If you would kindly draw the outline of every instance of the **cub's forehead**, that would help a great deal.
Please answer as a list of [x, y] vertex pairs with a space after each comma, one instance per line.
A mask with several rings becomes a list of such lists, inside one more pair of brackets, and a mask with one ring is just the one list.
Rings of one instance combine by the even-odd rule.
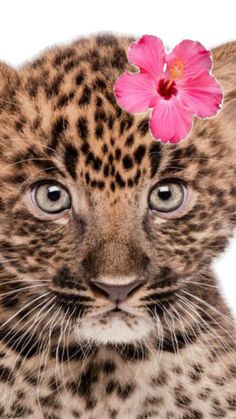
[[31, 126], [30, 138], [37, 144], [39, 141], [47, 146], [47, 152], [53, 156], [63, 157], [63, 162], [72, 177], [83, 176], [87, 184], [95, 188], [103, 189], [107, 187], [114, 192], [117, 188], [132, 187], [138, 184], [143, 177], [153, 177], [161, 159], [162, 149], [161, 144], [153, 141], [149, 131], [149, 120], [147, 115], [132, 115], [124, 111], [117, 105], [113, 92], [114, 83], [123, 71], [135, 69], [127, 62], [127, 52], [131, 39], [127, 38], [117, 38], [109, 35], [83, 39], [67, 47], [54, 48], [21, 69], [21, 76], [23, 91], [20, 96], [22, 112], [27, 114], [19, 122], [20, 131], [26, 129], [22, 125], [22, 121]]

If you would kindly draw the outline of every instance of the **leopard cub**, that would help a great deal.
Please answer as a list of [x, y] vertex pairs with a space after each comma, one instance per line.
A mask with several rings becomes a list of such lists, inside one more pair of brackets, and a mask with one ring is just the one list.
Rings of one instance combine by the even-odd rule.
[[160, 143], [151, 138], [147, 114], [128, 114], [117, 105], [113, 92], [114, 83], [123, 71], [138, 71], [127, 60], [127, 50], [132, 39], [107, 34], [81, 39], [69, 45], [49, 49], [38, 58], [16, 70], [0, 63], [0, 383], [0, 418], [63, 419], [143, 419], [147, 418], [182, 419], [236, 418], [236, 337], [234, 321], [212, 271], [211, 262], [226, 248], [236, 223], [236, 43], [229, 43], [213, 50], [214, 74], [224, 88], [224, 101], [221, 111], [213, 118], [207, 120], [195, 119], [192, 131], [188, 137], [177, 145]]

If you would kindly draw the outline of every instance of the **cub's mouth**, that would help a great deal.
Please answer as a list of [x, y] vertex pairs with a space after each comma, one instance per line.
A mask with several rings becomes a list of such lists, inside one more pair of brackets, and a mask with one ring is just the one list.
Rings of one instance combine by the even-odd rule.
[[121, 343], [129, 343], [146, 338], [151, 333], [152, 327], [152, 323], [145, 310], [141, 308], [134, 297], [135, 292], [123, 301], [112, 301], [103, 295], [92, 296], [81, 292], [52, 286], [50, 290], [56, 297], [57, 303], [73, 323], [73, 331], [78, 342], [91, 341], [96, 344]]
[[[128, 321], [130, 319], [134, 319], [137, 317], [137, 313], [136, 315], [129, 312], [123, 309], [122, 309], [118, 306], [110, 310], [107, 310], [99, 315], [100, 321], [104, 320], [104, 325], [106, 321], [107, 322], [112, 321], [112, 319], [119, 319], [124, 321]], [[90, 316], [92, 317], [98, 317], [97, 313], [93, 315]]]
[[101, 312], [100, 314], [96, 313], [89, 313], [82, 319], [77, 320], [74, 330], [78, 341], [91, 341], [97, 344], [122, 343], [133, 343], [137, 341], [144, 340], [152, 332], [153, 326], [149, 318], [143, 314], [136, 313], [138, 314], [131, 313], [116, 306], [115, 308]]

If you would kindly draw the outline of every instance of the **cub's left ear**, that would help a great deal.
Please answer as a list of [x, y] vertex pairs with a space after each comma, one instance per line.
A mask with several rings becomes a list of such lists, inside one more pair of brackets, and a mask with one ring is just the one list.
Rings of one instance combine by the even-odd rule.
[[236, 42], [232, 42], [230, 43], [224, 44], [212, 50], [213, 62], [213, 73], [221, 85], [223, 89], [224, 94], [224, 98], [223, 102], [222, 109], [219, 114], [219, 119], [221, 119], [227, 123], [232, 124], [232, 128], [236, 129]]
[[10, 100], [15, 91], [19, 85], [20, 83], [20, 79], [16, 70], [4, 63], [0, 63], [0, 102], [1, 104], [1, 100]]

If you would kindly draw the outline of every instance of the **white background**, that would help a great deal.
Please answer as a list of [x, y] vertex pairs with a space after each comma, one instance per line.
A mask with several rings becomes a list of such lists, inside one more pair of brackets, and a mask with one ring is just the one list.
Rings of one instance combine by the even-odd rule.
[[[0, 59], [8, 62], [13, 65], [19, 65], [33, 56], [46, 47], [58, 43], [64, 43], [85, 34], [101, 31], [110, 31], [118, 33], [124, 33], [138, 36], [144, 34], [154, 34], [162, 38], [167, 46], [172, 47], [180, 41], [185, 38], [201, 41], [205, 46], [209, 48], [231, 40], [236, 40], [236, 0], [175, 0], [171, 1], [147, 0], [137, 1], [125, 0], [114, 1], [102, 0], [59, 0], [55, 1], [49, 0], [6, 0], [1, 2], [0, 7], [1, 18], [0, 23]], [[236, 262], [236, 237], [230, 248], [216, 265], [217, 273], [220, 278], [224, 292], [236, 315], [236, 282], [235, 278]]]

